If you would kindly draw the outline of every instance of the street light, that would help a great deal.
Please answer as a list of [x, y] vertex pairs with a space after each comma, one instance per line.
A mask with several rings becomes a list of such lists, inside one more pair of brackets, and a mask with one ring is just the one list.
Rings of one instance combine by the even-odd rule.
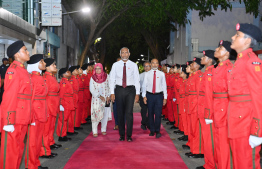
[[143, 53], [142, 55], [141, 53], [141, 57], [144, 57]]
[[81, 10], [75, 11], [70, 12], [62, 13], [62, 15], [74, 13], [80, 12], [87, 13], [88, 13], [92, 10], [88, 7], [84, 7], [86, 8], [82, 8]]

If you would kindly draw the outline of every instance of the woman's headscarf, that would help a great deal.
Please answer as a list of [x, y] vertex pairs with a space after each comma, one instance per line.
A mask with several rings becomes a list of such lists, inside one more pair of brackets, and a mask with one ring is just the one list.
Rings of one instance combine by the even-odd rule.
[[[104, 83], [102, 82], [106, 81], [107, 77], [107, 74], [104, 72], [103, 67], [101, 63], [97, 63], [94, 67], [94, 69], [92, 77], [95, 82], [100, 83]], [[97, 74], [95, 70], [97, 68], [95, 67], [100, 67], [101, 69], [101, 73], [99, 74]]]
[[40, 73], [41, 75], [42, 72], [43, 71], [38, 68], [40, 61], [34, 64], [28, 64], [27, 66], [27, 70], [30, 74], [31, 73], [34, 71], [36, 71]]

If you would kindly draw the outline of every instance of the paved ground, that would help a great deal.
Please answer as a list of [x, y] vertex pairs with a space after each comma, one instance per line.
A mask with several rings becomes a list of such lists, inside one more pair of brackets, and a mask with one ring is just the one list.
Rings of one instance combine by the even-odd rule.
[[[40, 159], [42, 166], [46, 166], [50, 169], [63, 169], [63, 168], [71, 156], [77, 149], [85, 138], [91, 133], [91, 124], [82, 126], [84, 129], [80, 131], [79, 132], [78, 130], [79, 134], [75, 136], [71, 136], [72, 140], [72, 141], [68, 142], [56, 143], [62, 144], [63, 147], [59, 149], [55, 150], [53, 150], [54, 153], [58, 153], [58, 156], [52, 159]], [[173, 133], [173, 130], [168, 129], [172, 126], [166, 125], [166, 121], [162, 121], [163, 126], [164, 126], [182, 158], [188, 167], [190, 169], [195, 169], [195, 167], [205, 164], [203, 159], [190, 159], [184, 155], [187, 151], [183, 150], [181, 146], [185, 142], [181, 142], [176, 139], [181, 136]], [[140, 112], [140, 109], [139, 104], [135, 104], [134, 107], [134, 112]], [[24, 160], [23, 160], [21, 165], [20, 169], [24, 169]], [[55, 140], [59, 139], [57, 137], [55, 133]], [[175, 163], [174, 166], [175, 168]]]

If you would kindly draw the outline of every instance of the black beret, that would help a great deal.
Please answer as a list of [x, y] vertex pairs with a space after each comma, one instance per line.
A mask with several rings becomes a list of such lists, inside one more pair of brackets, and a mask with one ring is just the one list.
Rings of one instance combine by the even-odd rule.
[[211, 59], [215, 60], [214, 56], [214, 52], [216, 51], [213, 50], [205, 50], [204, 52], [203, 50], [203, 55], [206, 56]]
[[66, 68], [61, 68], [58, 73], [59, 75], [60, 78], [62, 75], [68, 71], [68, 69]]
[[173, 65], [178, 68], [180, 68], [180, 66], [182, 65], [178, 64]]
[[218, 45], [219, 47], [221, 45], [230, 53], [232, 49], [231, 49], [230, 45], [231, 47], [231, 42], [227, 41], [221, 40]]
[[77, 66], [71, 66], [68, 70], [72, 73], [76, 68], [77, 70]]
[[2, 62], [6, 61], [10, 61], [6, 58], [4, 58], [3, 57]]
[[193, 62], [196, 62], [199, 66], [200, 64], [200, 69], [201, 69], [205, 66], [201, 64], [201, 59], [196, 57], [193, 59]]
[[7, 49], [7, 55], [10, 59], [11, 58], [24, 46], [25, 46], [23, 42], [24, 41], [18, 40], [20, 41], [17, 41], [11, 44]]
[[48, 58], [43, 61], [46, 63], [46, 67], [48, 67], [55, 62], [55, 59], [52, 58]]
[[187, 73], [186, 71], [187, 65], [181, 65], [181, 71], [185, 73], [186, 75]]
[[80, 67], [80, 65], [77, 65], [77, 69], [81, 68]]
[[168, 64], [164, 64], [164, 66], [168, 67], [169, 65]]
[[87, 62], [86, 64], [82, 65], [81, 69], [82, 67], [82, 70], [86, 70], [88, 66]]
[[43, 59], [43, 54], [36, 54], [31, 56], [29, 61], [27, 61], [27, 64], [34, 64], [38, 62], [42, 59]]
[[171, 68], [174, 68], [175, 66], [176, 65], [172, 65]]
[[94, 62], [90, 62], [88, 66], [94, 65], [96, 63]]
[[260, 28], [259, 28], [256, 26], [252, 24], [244, 23], [240, 23], [239, 25], [239, 22], [236, 26], [236, 30], [239, 31], [243, 32], [243, 33], [248, 35], [250, 36], [259, 42], [262, 40], [262, 38], [261, 40], [262, 36]]
[[187, 65], [190, 65], [193, 61], [189, 61], [185, 64]]

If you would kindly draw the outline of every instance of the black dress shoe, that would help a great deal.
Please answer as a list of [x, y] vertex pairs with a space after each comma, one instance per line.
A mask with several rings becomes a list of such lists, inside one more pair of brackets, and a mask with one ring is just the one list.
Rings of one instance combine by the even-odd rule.
[[55, 157], [59, 154], [55, 153], [52, 153], [51, 151], [51, 156]]
[[196, 169], [206, 169], [202, 166], [198, 166], [200, 167], [196, 167]]
[[190, 152], [184, 154], [187, 156], [192, 155], [192, 153]]
[[67, 135], [77, 135], [79, 133], [77, 132], [73, 131], [75, 132], [67, 132]]
[[190, 147], [186, 145], [182, 145], [182, 147], [185, 151], [186, 150], [190, 149]]
[[51, 155], [47, 156], [40, 156], [41, 158], [45, 158], [50, 159], [55, 157]]
[[38, 166], [38, 169], [48, 169], [48, 167], [46, 167]]
[[123, 141], [126, 139], [124, 137], [119, 137], [121, 138], [118, 140]]
[[161, 137], [161, 133], [159, 132], [156, 133], [156, 138], [160, 138]]
[[171, 129], [176, 129], [178, 127], [173, 126], [171, 127], [169, 128]]
[[174, 131], [175, 134], [182, 135], [185, 133], [179, 130], [178, 131]]
[[130, 142], [132, 142], [133, 141], [131, 137], [127, 137], [127, 141]]
[[166, 122], [167, 125], [171, 125], [172, 123], [168, 121], [169, 122]]
[[184, 138], [182, 141], [188, 141], [188, 136], [186, 134]]
[[204, 158], [204, 154], [193, 154], [191, 155], [187, 156], [190, 158]]
[[63, 146], [59, 144], [58, 144], [54, 143], [56, 144], [53, 145], [59, 148]]
[[146, 130], [147, 130], [146, 126], [145, 125], [141, 125], [141, 129]]
[[166, 118], [163, 120], [168, 121], [168, 119]]
[[58, 141], [64, 142], [69, 140], [68, 139], [65, 135], [65, 137], [60, 137], [59, 136]]
[[184, 136], [178, 138], [179, 141], [181, 141], [185, 138], [185, 134]]
[[74, 130], [83, 130], [83, 128], [81, 127], [74, 127]]
[[51, 145], [50, 148], [52, 150], [58, 149], [58, 147], [54, 145]]
[[154, 136], [155, 133], [154, 132], [150, 132], [149, 136]]

